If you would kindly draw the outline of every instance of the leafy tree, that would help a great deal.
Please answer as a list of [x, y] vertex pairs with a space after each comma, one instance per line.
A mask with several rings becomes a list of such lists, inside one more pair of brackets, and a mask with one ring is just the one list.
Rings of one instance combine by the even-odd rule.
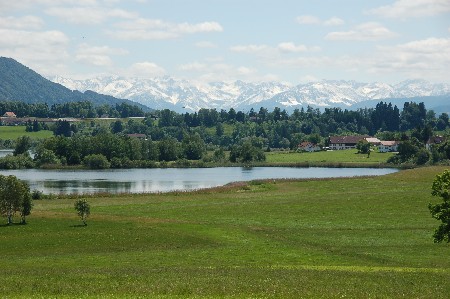
[[86, 199], [79, 199], [75, 202], [74, 207], [77, 212], [77, 214], [82, 220], [84, 225], [87, 226], [87, 218], [90, 214], [90, 205], [87, 201]]
[[233, 162], [241, 162], [243, 163], [255, 161], [265, 161], [266, 158], [263, 150], [260, 148], [253, 146], [250, 141], [246, 141], [241, 145], [237, 145], [233, 146], [230, 152], [230, 161]]
[[7, 224], [9, 225], [13, 223], [13, 218], [16, 212], [20, 212], [21, 218], [21, 223], [26, 223], [25, 218], [27, 216], [31, 213], [32, 206], [32, 202], [29, 185], [21, 181], [16, 177], [11, 175], [7, 176], [0, 175], [0, 213], [7, 218]]
[[358, 142], [356, 146], [358, 153], [365, 154], [371, 153], [370, 152], [370, 143], [367, 141], [363, 139], [359, 141]]
[[191, 135], [187, 135], [183, 138], [182, 145], [182, 150], [185, 157], [190, 160], [197, 160], [201, 159], [205, 151], [205, 145], [203, 140], [200, 136], [199, 134], [189, 134]]
[[430, 203], [428, 207], [433, 218], [434, 218], [442, 222], [439, 226], [435, 231], [433, 236], [435, 242], [439, 243], [443, 241], [450, 242], [450, 170], [446, 170], [441, 174], [436, 176], [432, 186], [432, 195], [439, 197], [443, 200], [441, 203], [434, 204]]
[[34, 158], [34, 160], [38, 166], [49, 164], [58, 164], [61, 162], [60, 161], [53, 151], [46, 149], [42, 147], [39, 147], [36, 152]]
[[26, 136], [22, 136], [18, 138], [17, 137], [16, 144], [13, 154], [15, 156], [26, 154], [28, 153], [28, 151], [31, 147], [31, 141], [30, 137]]
[[173, 161], [177, 160], [178, 156], [179, 148], [178, 142], [173, 138], [165, 138], [158, 143], [159, 155], [159, 160], [162, 161]]
[[72, 134], [70, 123], [68, 121], [64, 120], [63, 121], [59, 120], [55, 125], [54, 129], [53, 131], [55, 136], [59, 136], [61, 135], [66, 137], [70, 137]]
[[116, 134], [122, 132], [124, 128], [123, 129], [123, 124], [121, 120], [119, 120], [115, 121], [115, 122], [111, 124], [111, 127], [112, 133]]
[[83, 164], [87, 167], [91, 169], [105, 169], [110, 168], [110, 164], [106, 157], [104, 155], [100, 154], [93, 154], [86, 156], [83, 160]]

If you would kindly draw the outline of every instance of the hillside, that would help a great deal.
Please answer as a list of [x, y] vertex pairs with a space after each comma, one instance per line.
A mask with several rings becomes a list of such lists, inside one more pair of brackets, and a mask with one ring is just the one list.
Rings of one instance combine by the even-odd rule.
[[106, 104], [110, 105], [119, 104], [124, 102], [131, 105], [137, 105], [145, 111], [150, 110], [147, 106], [131, 101], [123, 99], [119, 99], [109, 95], [105, 95], [92, 91], [85, 91], [84, 93], [79, 91], [73, 91], [59, 84], [50, 81], [29, 68], [10, 58], [0, 57], [0, 100], [15, 101], [22, 101], [28, 103], [44, 102], [50, 105], [58, 103], [85, 101], [89, 101], [97, 105]]

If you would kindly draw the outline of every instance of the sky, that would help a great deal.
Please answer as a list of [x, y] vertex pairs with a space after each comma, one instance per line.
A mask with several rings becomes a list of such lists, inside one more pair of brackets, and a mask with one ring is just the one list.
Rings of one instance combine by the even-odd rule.
[[242, 80], [247, 82], [278, 81], [295, 84], [324, 80], [354, 80], [360, 82], [379, 82], [393, 84], [409, 79], [423, 79], [438, 83], [450, 83], [450, 0], [380, 0], [374, 1], [346, 0], [112, 0], [0, 0], [0, 56], [13, 58], [45, 76], [59, 76], [75, 79], [84, 79], [100, 76], [118, 76], [148, 78], [167, 76], [201, 82], [228, 81]]

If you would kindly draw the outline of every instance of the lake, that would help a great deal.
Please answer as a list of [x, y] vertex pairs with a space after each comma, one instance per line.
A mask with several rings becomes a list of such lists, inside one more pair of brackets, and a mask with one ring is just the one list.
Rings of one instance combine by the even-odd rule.
[[40, 169], [18, 170], [1, 170], [0, 173], [4, 175], [14, 175], [27, 182], [32, 190], [39, 190], [46, 194], [52, 193], [56, 194], [63, 193], [67, 194], [74, 193], [97, 193], [101, 192], [120, 193], [165, 192], [178, 190], [184, 191], [221, 186], [232, 182], [262, 179], [301, 178], [321, 178], [344, 177], [376, 175], [383, 175], [399, 171], [397, 169], [385, 168], [324, 168], [320, 167], [304, 168], [276, 167], [255, 167], [251, 168], [235, 167], [218, 167], [216, 168], [171, 168], [99, 170], [44, 170]]

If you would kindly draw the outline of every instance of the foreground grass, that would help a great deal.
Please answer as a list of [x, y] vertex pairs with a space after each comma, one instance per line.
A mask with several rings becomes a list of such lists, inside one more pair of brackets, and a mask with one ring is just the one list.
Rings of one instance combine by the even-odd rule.
[[276, 297], [281, 298], [447, 298], [450, 291], [450, 246], [446, 244], [434, 244], [431, 236], [438, 223], [430, 217], [427, 207], [428, 202], [434, 200], [430, 195], [431, 184], [436, 174], [442, 172], [443, 168], [432, 167], [404, 171], [382, 177], [292, 181], [257, 182], [193, 193], [179, 193], [119, 196], [90, 199], [92, 214], [87, 227], [83, 227], [73, 208], [73, 200], [67, 199], [37, 201], [28, 225], [0, 227], [0, 255], [2, 259], [0, 270], [0, 293], [2, 297], [143, 297], [170, 298], [174, 297], [209, 298], [215, 297], [254, 298]]
[[307, 162], [312, 163], [334, 163], [375, 164], [386, 163], [387, 161], [394, 153], [380, 153], [376, 151], [372, 152], [369, 157], [365, 154], [357, 154], [357, 149], [352, 149], [350, 150], [324, 151], [307, 153], [309, 152], [300, 153], [286, 152], [272, 152], [266, 153], [266, 159], [267, 163], [303, 163]]
[[48, 130], [43, 130], [36, 132], [26, 132], [26, 127], [24, 126], [0, 126], [0, 139], [4, 139], [4, 140], [8, 139], [15, 140], [20, 137], [23, 136], [28, 136], [33, 139], [41, 139], [48, 138], [53, 136], [53, 132]]

